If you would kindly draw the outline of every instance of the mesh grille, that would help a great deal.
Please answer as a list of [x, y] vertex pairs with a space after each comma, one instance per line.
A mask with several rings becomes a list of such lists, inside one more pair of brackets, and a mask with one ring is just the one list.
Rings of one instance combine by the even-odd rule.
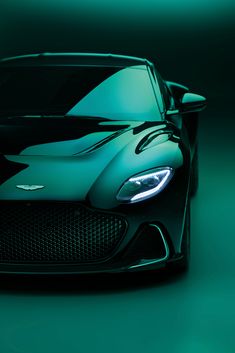
[[126, 221], [121, 217], [116, 215], [99, 212], [76, 205], [72, 204], [33, 204], [13, 204], [0, 205], [0, 263], [78, 263], [90, 262], [107, 257], [115, 248], [124, 234], [126, 229]]

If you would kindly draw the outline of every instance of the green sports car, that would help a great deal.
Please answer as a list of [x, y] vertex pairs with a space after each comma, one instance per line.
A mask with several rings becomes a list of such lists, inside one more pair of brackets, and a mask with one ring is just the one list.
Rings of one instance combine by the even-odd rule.
[[198, 180], [197, 126], [198, 122], [198, 112], [206, 106], [205, 98], [191, 92], [183, 85], [163, 80], [153, 63], [145, 59], [121, 55], [81, 53], [43, 53], [1, 59], [0, 67], [0, 273], [49, 274], [115, 272], [156, 269], [160, 267], [184, 270], [188, 267], [190, 236], [190, 198], [196, 192]]

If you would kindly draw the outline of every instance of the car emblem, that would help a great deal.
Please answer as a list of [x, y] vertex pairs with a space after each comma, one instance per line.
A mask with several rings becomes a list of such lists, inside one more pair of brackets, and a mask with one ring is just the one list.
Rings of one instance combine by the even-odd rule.
[[17, 188], [22, 189], [26, 191], [33, 191], [44, 188], [46, 186], [40, 185], [16, 185]]

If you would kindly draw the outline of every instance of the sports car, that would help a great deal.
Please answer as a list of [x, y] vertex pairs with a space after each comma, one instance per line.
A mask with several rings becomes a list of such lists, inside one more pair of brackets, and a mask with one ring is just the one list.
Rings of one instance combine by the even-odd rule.
[[190, 200], [197, 190], [198, 180], [198, 155], [197, 142], [198, 114], [206, 105], [206, 100], [203, 96], [193, 93], [184, 85], [164, 80], [153, 63], [146, 59], [122, 55], [83, 53], [43, 53], [4, 58], [0, 62], [0, 273], [31, 274], [70, 274], [153, 270], [163, 267], [173, 270], [182, 271], [188, 269], [190, 246]]

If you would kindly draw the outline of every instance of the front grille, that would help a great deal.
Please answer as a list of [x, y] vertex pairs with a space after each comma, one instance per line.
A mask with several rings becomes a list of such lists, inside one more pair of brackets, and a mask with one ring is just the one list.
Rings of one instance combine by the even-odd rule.
[[113, 252], [123, 236], [126, 230], [126, 221], [121, 217], [115, 214], [106, 213], [86, 208], [80, 205], [61, 203], [54, 204], [48, 203], [8, 203], [0, 205], [0, 263], [85, 263], [104, 259]]

